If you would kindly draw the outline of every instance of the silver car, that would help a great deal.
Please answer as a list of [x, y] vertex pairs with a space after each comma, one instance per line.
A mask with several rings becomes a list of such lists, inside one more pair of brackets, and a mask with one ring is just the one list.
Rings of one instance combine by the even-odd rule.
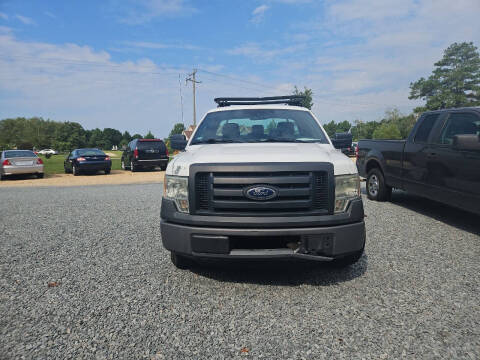
[[39, 178], [43, 178], [44, 174], [44, 167], [42, 159], [37, 156], [32, 150], [6, 150], [1, 153], [0, 160], [0, 180], [3, 180], [7, 175], [24, 174], [35, 174]]

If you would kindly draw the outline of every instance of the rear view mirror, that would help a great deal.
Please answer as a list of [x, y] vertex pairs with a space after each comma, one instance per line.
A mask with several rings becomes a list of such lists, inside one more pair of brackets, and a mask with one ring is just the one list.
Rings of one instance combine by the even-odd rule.
[[177, 150], [183, 151], [185, 148], [187, 144], [187, 141], [184, 135], [180, 134], [175, 134], [170, 137], [170, 144], [172, 149]]
[[469, 134], [467, 135], [457, 135], [453, 137], [453, 142], [452, 147], [455, 149], [459, 150], [480, 151], [480, 135]]

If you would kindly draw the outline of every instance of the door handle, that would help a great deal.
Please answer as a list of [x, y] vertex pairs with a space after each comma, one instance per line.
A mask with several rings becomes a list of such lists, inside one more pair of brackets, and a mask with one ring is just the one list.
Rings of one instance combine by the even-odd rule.
[[427, 158], [432, 159], [436, 158], [437, 156], [437, 154], [433, 152], [431, 152], [427, 154]]

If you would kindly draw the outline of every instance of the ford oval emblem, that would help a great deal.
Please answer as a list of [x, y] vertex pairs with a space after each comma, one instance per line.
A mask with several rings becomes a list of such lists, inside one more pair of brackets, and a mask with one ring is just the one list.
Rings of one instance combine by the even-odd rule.
[[276, 198], [278, 195], [278, 191], [279, 190], [274, 187], [267, 185], [253, 185], [255, 186], [250, 186], [244, 189], [244, 196], [252, 200], [258, 200], [262, 201], [269, 200]]

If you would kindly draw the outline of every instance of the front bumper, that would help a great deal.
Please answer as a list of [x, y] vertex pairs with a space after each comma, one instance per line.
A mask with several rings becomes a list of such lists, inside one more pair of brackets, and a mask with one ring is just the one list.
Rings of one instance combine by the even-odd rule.
[[[212, 228], [194, 227], [169, 223], [161, 220], [161, 232], [163, 245], [168, 250], [190, 256], [209, 258], [267, 259], [272, 258], [298, 258], [311, 260], [330, 261], [361, 250], [365, 243], [365, 226], [364, 221], [357, 223], [336, 226], [308, 228], [260, 229]], [[279, 248], [269, 248], [263, 249], [259, 247], [242, 249], [242, 239], [245, 239], [245, 243], [251, 243], [252, 239], [257, 240], [260, 244], [263, 238], [269, 240], [276, 237], [281, 238], [298, 239], [298, 248], [283, 247]]]
[[203, 216], [183, 214], [175, 210], [175, 206], [170, 200], [164, 199], [162, 205], [161, 235], [163, 244], [166, 249], [180, 254], [202, 258], [260, 259], [279, 258], [298, 258], [310, 260], [327, 261], [342, 257], [361, 250], [365, 244], [365, 228], [363, 206], [361, 199], [352, 202], [346, 212], [342, 214], [305, 217], [231, 217]]
[[25, 166], [5, 165], [1, 170], [3, 175], [27, 174], [31, 174], [42, 173], [44, 172], [44, 165], [33, 165]]

